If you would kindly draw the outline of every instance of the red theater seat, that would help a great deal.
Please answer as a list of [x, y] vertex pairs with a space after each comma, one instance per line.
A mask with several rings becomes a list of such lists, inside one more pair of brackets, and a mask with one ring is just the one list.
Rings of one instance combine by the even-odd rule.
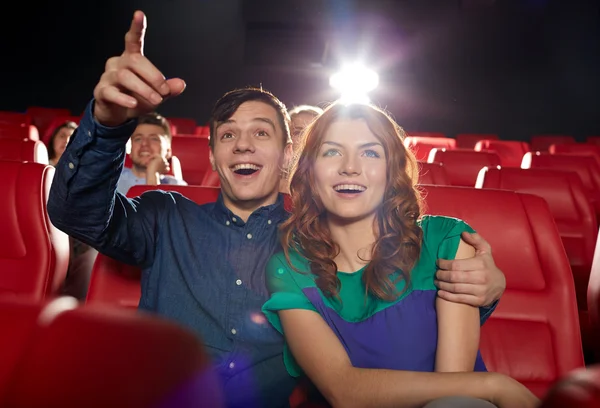
[[596, 408], [600, 407], [600, 366], [595, 365], [573, 371], [560, 380], [547, 394], [539, 408]]
[[167, 118], [172, 126], [172, 130], [174, 130], [173, 135], [185, 134], [194, 134], [196, 130], [197, 124], [194, 119], [186, 118]]
[[30, 116], [25, 113], [6, 111], [0, 111], [0, 124], [24, 125], [27, 127], [33, 124]]
[[0, 267], [0, 295], [25, 297], [40, 299], [56, 295], [66, 275], [69, 259], [69, 245], [68, 236], [54, 227], [47, 216], [46, 205], [49, 191], [55, 171], [53, 167], [35, 163], [25, 163], [17, 161], [0, 161], [0, 187], [3, 197], [0, 201]]
[[35, 141], [39, 141], [39, 133], [37, 128], [33, 125], [28, 126], [24, 124], [18, 125], [14, 124], [0, 123], [0, 138], [6, 138], [27, 139]]
[[[96, 303], [111, 304], [129, 308], [137, 308], [141, 293], [140, 284], [141, 272], [139, 268], [121, 263], [99, 253], [93, 267], [91, 280], [86, 303]], [[129, 198], [137, 197], [147, 191], [155, 190], [172, 191], [180, 193], [198, 204], [203, 204], [216, 201], [220, 192], [220, 188], [193, 186], [184, 186], [168, 185], [154, 186], [138, 185], [130, 188], [127, 194]]]
[[547, 151], [551, 145], [568, 144], [574, 144], [576, 143], [575, 139], [571, 136], [563, 135], [533, 135], [530, 141], [531, 151]]
[[497, 140], [499, 139], [498, 135], [494, 134], [458, 134], [456, 137], [457, 147], [462, 148], [473, 149], [478, 142], [482, 140]]
[[201, 186], [216, 187], [220, 187], [220, 180], [219, 176], [217, 172], [212, 170], [213, 169], [208, 169], [206, 172], [204, 177], [201, 183]]
[[42, 141], [47, 144], [52, 134], [58, 126], [63, 124], [68, 121], [76, 123], [78, 125], [81, 119], [82, 118], [78, 116], [69, 115], [67, 116], [57, 116], [52, 119], [42, 134]]
[[477, 143], [475, 147], [475, 151], [489, 151], [497, 153], [500, 158], [501, 165], [507, 167], [521, 167], [521, 164], [524, 154], [530, 151], [528, 143], [517, 141], [495, 140], [484, 140]]
[[424, 186], [428, 214], [439, 214], [461, 218], [488, 240], [492, 248], [496, 263], [506, 276], [507, 288], [496, 310], [483, 327], [481, 335], [481, 350], [488, 369], [509, 375], [524, 384], [537, 395], [541, 397], [556, 380], [572, 370], [583, 366], [583, 359], [574, 287], [569, 264], [557, 229], [547, 204], [541, 197], [503, 190], [487, 190], [459, 187]]
[[203, 346], [194, 334], [170, 322], [154, 317], [128, 313], [113, 309], [79, 308], [71, 298], [60, 298], [46, 305], [0, 302], [0, 316], [11, 315], [8, 319], [1, 317], [4, 331], [11, 334], [0, 339], [0, 359], [3, 363], [0, 369], [0, 406], [17, 408], [34, 407], [115, 407], [120, 406], [133, 408], [189, 406], [223, 408], [222, 392]]
[[41, 142], [24, 139], [0, 138], [0, 160], [8, 160], [34, 162], [44, 164], [48, 164], [48, 155], [46, 146]]
[[180, 160], [184, 180], [191, 185], [201, 185], [206, 172], [210, 170], [209, 149], [208, 139], [192, 136], [174, 136], [172, 142], [172, 151]]
[[549, 148], [549, 152], [552, 154], [567, 154], [581, 156], [587, 156], [594, 157], [600, 166], [600, 146], [592, 144], [568, 144], [566, 145], [551, 145]]
[[203, 137], [205, 138], [209, 138], [210, 134], [210, 127], [208, 126], [197, 126], [195, 132], [193, 133], [197, 136]]
[[587, 302], [590, 320], [591, 332], [591, 337], [594, 347], [594, 353], [597, 362], [600, 362], [600, 240], [598, 240], [595, 247], [595, 252], [588, 287]]
[[600, 145], [600, 136], [589, 136], [586, 138], [586, 142], [587, 144]]
[[538, 153], [528, 153], [523, 156], [522, 168], [526, 169], [530, 168], [549, 169], [569, 171], [576, 172], [580, 177], [587, 192], [588, 196], [594, 207], [596, 212], [596, 217], [600, 218], [600, 167], [597, 162], [593, 157], [570, 155], [547, 154], [536, 152]]
[[427, 161], [430, 151], [434, 148], [439, 148], [454, 149], [456, 146], [456, 140], [451, 138], [439, 137], [410, 136], [405, 138], [404, 142], [404, 146], [412, 150], [418, 161]]
[[585, 350], [591, 349], [591, 344], [589, 332], [589, 317], [587, 311], [587, 293], [590, 274], [598, 232], [597, 222], [594, 209], [589, 201], [582, 183], [576, 173], [566, 171], [535, 169], [496, 168], [482, 170], [477, 182], [477, 188], [491, 188], [512, 190], [523, 193], [535, 194], [545, 199], [549, 206], [557, 226], [572, 269], [580, 314], [580, 321]]
[[470, 187], [474, 187], [480, 170], [485, 167], [495, 167], [500, 165], [500, 158], [495, 152], [478, 152], [473, 150], [461, 149], [450, 150], [442, 149], [432, 149], [430, 153], [428, 161], [443, 164], [450, 185]]
[[444, 185], [449, 185], [449, 182], [445, 167], [439, 163], [435, 163], [419, 162], [420, 171], [419, 172], [419, 184]]
[[38, 128], [41, 135], [44, 135], [47, 129], [55, 117], [68, 117], [72, 115], [69, 109], [56, 108], [36, 107], [29, 107], [26, 112], [31, 118], [33, 124]]
[[436, 138], [444, 138], [448, 137], [444, 134], [439, 132], [407, 132], [407, 135], [411, 137], [417, 137]]

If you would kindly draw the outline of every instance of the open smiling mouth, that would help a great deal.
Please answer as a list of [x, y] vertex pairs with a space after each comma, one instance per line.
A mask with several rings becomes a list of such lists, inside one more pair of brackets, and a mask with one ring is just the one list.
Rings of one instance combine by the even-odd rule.
[[239, 164], [232, 166], [231, 169], [235, 174], [243, 176], [248, 176], [252, 175], [261, 170], [262, 167], [254, 164]]
[[358, 194], [364, 192], [367, 188], [364, 186], [356, 184], [340, 184], [333, 187], [336, 192], [343, 194]]

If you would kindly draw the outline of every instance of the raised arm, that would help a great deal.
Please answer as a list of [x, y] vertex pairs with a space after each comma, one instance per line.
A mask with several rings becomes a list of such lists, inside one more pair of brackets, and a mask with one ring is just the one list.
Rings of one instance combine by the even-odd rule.
[[[480, 317], [478, 308], [467, 304], [451, 302], [437, 296], [436, 303], [438, 326], [438, 337], [435, 370], [439, 372], [450, 372], [473, 371], [479, 345], [480, 331]], [[455, 259], [467, 259], [475, 256], [475, 249], [461, 239]]]
[[94, 91], [94, 99], [88, 106], [77, 130], [59, 162], [49, 197], [48, 211], [53, 224], [70, 235], [96, 248], [101, 252], [124, 262], [141, 265], [151, 262], [154, 246], [154, 235], [163, 200], [160, 195], [150, 195], [142, 199], [130, 200], [115, 192], [124, 161], [125, 145], [136, 125], [135, 119], [141, 114], [154, 110], [164, 97], [177, 95], [183, 91], [185, 85], [181, 79], [166, 80], [160, 72], [142, 53], [145, 27], [145, 15], [139, 11], [134, 14], [131, 26], [125, 38], [125, 51], [121, 56], [108, 59], [106, 69]]

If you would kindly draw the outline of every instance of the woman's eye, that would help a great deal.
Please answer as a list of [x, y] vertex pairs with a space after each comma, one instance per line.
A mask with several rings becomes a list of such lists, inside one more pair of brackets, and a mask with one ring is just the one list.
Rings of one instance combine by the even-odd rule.
[[376, 151], [372, 150], [366, 150], [365, 149], [364, 154], [367, 157], [378, 158], [381, 156]]
[[338, 150], [334, 149], [328, 149], [330, 150], [326, 150], [323, 154], [324, 157], [331, 156], [339, 155], [340, 154]]

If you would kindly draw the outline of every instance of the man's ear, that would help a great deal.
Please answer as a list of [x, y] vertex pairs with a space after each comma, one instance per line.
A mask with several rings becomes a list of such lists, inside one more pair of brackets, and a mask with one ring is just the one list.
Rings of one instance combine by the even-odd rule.
[[212, 170], [215, 171], [216, 171], [215, 158], [214, 160], [213, 149], [211, 148], [209, 148], [209, 159], [211, 166]]

